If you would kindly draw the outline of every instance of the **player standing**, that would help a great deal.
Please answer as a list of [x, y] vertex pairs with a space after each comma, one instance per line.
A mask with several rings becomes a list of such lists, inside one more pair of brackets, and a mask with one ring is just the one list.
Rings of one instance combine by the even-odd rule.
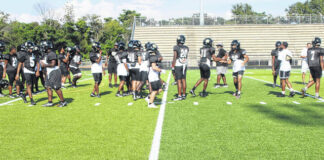
[[99, 42], [93, 42], [92, 47], [92, 51], [90, 54], [90, 60], [92, 64], [91, 67], [91, 71], [95, 82], [93, 90], [91, 94], [90, 95], [91, 97], [95, 97], [99, 98], [101, 97], [99, 93], [99, 87], [101, 83], [102, 79], [102, 74], [106, 75], [102, 64], [102, 53], [101, 46]]
[[125, 51], [125, 44], [122, 42], [120, 42], [118, 46], [118, 51], [116, 56], [115, 57], [117, 64], [117, 74], [119, 77], [120, 82], [117, 93], [116, 94], [117, 97], [123, 97], [124, 95], [124, 93], [121, 94], [121, 91], [123, 91], [124, 86], [127, 80], [128, 74], [129, 76], [129, 71], [127, 63], [127, 53]]
[[180, 35], [177, 39], [177, 45], [173, 47], [174, 54], [173, 58], [172, 67], [175, 71], [175, 75], [177, 83], [178, 90], [178, 94], [177, 98], [173, 99], [176, 101], [184, 100], [186, 97], [186, 76], [188, 61], [188, 57], [189, 49], [188, 47], [184, 45], [186, 40], [185, 36], [184, 35]]
[[118, 87], [117, 80], [117, 64], [116, 60], [114, 56], [117, 54], [118, 50], [118, 43], [115, 43], [114, 46], [114, 48], [110, 49], [107, 54], [106, 61], [105, 65], [108, 66], [109, 80], [109, 87], [112, 88], [113, 86], [111, 82], [112, 80], [112, 75], [114, 75], [114, 87]]
[[[306, 85], [305, 80], [306, 73], [308, 72], [309, 68], [307, 62], [307, 53], [308, 49], [312, 47], [312, 44], [311, 43], [307, 43], [307, 46], [304, 48], [303, 49], [301, 53], [301, 56], [300, 56], [302, 59], [302, 66], [301, 70], [302, 74], [302, 80], [304, 85]], [[309, 83], [312, 79], [311, 74], [309, 77]]]
[[140, 65], [140, 82], [135, 93], [137, 96], [137, 98], [142, 98], [142, 96], [141, 92], [144, 85], [145, 84], [146, 84], [148, 80], [149, 64], [150, 66], [149, 59], [149, 48], [151, 44], [151, 43], [147, 42], [149, 43], [145, 44], [146, 51], [142, 51], [139, 57], [138, 61]]
[[324, 71], [324, 63], [323, 59], [324, 55], [324, 49], [320, 47], [321, 45], [321, 39], [318, 37], [317, 37], [312, 41], [313, 47], [307, 50], [307, 60], [310, 71], [311, 74], [313, 79], [312, 81], [308, 83], [306, 87], [302, 89], [302, 96], [304, 97], [306, 92], [311, 86], [315, 84], [315, 98], [320, 98], [319, 94], [320, 86], [320, 81]]
[[80, 52], [81, 52], [81, 50], [79, 46], [76, 46], [72, 49], [74, 50], [72, 55], [71, 58], [70, 64], [69, 67], [73, 75], [72, 86], [72, 87], [76, 88], [77, 86], [77, 80], [81, 78], [82, 76], [81, 70], [80, 70], [79, 66], [81, 65], [82, 61], [82, 56]]
[[281, 44], [283, 44], [279, 41], [277, 41], [275, 45], [276, 49], [272, 50], [271, 54], [272, 58], [272, 72], [274, 84], [273, 82], [273, 88], [277, 87], [276, 86], [277, 79], [279, 72], [280, 65], [278, 61], [278, 57], [279, 53], [282, 49], [281, 48]]
[[217, 61], [216, 63], [217, 75], [217, 82], [215, 88], [218, 88], [222, 85], [220, 85], [220, 80], [222, 79], [224, 84], [223, 87], [227, 88], [228, 86], [226, 80], [226, 75], [228, 67], [227, 61], [228, 55], [226, 52], [227, 51], [223, 49], [223, 45], [222, 43], [218, 43], [217, 45], [218, 55], [216, 57], [221, 59], [221, 61]]
[[133, 40], [132, 43], [129, 44], [129, 47], [132, 48], [128, 51], [127, 60], [129, 70], [129, 74], [131, 83], [131, 90], [133, 95], [133, 99], [136, 100], [136, 93], [135, 93], [140, 80], [140, 71], [139, 73], [140, 67], [138, 61], [138, 57], [139, 57], [141, 53], [140, 48], [141, 50], [141, 42], [137, 40]]
[[[0, 80], [2, 80], [3, 76], [2, 77], [4, 69], [3, 67], [4, 65], [4, 60], [3, 53], [5, 50], [5, 43], [1, 41], [0, 42]], [[0, 97], [4, 97], [6, 95], [3, 95], [1, 86], [0, 89]]]

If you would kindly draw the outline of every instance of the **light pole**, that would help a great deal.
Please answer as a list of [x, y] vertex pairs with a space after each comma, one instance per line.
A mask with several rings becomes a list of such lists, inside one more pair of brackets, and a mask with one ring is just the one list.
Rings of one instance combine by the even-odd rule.
[[204, 24], [204, 17], [203, 4], [203, 0], [200, 0], [200, 25], [203, 26]]

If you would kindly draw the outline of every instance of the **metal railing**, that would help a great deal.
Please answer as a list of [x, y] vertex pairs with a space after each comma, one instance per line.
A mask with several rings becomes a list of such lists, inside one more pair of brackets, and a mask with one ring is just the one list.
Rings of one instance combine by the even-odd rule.
[[[254, 24], [292, 24], [290, 25], [299, 24], [324, 24], [324, 16], [322, 15], [308, 15], [286, 16], [279, 16], [275, 17], [269, 16], [251, 16], [247, 15], [245, 16], [232, 16], [232, 18], [228, 19], [222, 18], [224, 17], [205, 17], [204, 21], [204, 25], [231, 25]], [[140, 27], [151, 26], [157, 26], [155, 27], [164, 26], [177, 26], [192, 25], [190, 26], [200, 25], [200, 18], [198, 17], [188, 17], [176, 18], [172, 18], [168, 20], [156, 20], [144, 17], [137, 17], [136, 16], [135, 21], [136, 26], [142, 26]]]

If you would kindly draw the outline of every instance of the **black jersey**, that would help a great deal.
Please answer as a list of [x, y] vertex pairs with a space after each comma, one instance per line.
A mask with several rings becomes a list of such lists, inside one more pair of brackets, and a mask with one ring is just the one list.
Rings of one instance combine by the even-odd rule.
[[117, 64], [126, 63], [127, 61], [127, 52], [123, 51], [118, 51], [115, 57], [115, 59], [117, 63]]
[[176, 66], [183, 65], [181, 64], [186, 64], [187, 62], [189, 52], [189, 48], [187, 46], [183, 45], [176, 45], [176, 47], [175, 45], [173, 49], [176, 53], [177, 55], [176, 59], [177, 58]]
[[108, 51], [109, 62], [112, 63], [116, 63], [116, 60], [114, 56], [116, 56], [116, 55], [118, 51], [118, 49], [113, 48]]
[[28, 69], [30, 71], [35, 71], [35, 68], [38, 61], [36, 58], [37, 57], [33, 54], [35, 53], [27, 52], [23, 52], [25, 53], [21, 55], [20, 59], [18, 59], [19, 61], [20, 62], [24, 64], [24, 68]]
[[[218, 53], [216, 57], [218, 58], [222, 58], [226, 56], [226, 50], [225, 50], [222, 48], [221, 47], [218, 51]], [[228, 64], [226, 63], [222, 63], [218, 61], [217, 63], [216, 61], [217, 66], [227, 66]]]
[[149, 66], [152, 67], [152, 64], [155, 63], [156, 63], [156, 66], [159, 61], [158, 59], [159, 59], [158, 55], [155, 53], [154, 53], [150, 55], [149, 60]]
[[80, 54], [75, 54], [72, 58], [70, 62], [70, 67], [75, 68], [79, 68], [79, 64], [77, 63], [80, 63], [82, 60], [82, 55]]
[[239, 60], [243, 60], [244, 62], [244, 55], [246, 55], [246, 50], [242, 49], [241, 49], [237, 50], [236, 54], [235, 51], [236, 50], [231, 50], [229, 53], [229, 58], [233, 61]]
[[141, 51], [140, 57], [141, 55], [141, 60], [144, 61], [148, 61], [149, 60], [149, 56], [150, 56], [149, 52], [145, 51], [143, 51], [142, 53]]
[[274, 65], [279, 65], [278, 56], [279, 56], [279, 52], [283, 50], [281, 48], [277, 48], [273, 50], [272, 49], [271, 56], [274, 56], [275, 57], [275, 61]]
[[309, 48], [307, 52], [307, 62], [310, 68], [311, 67], [316, 67], [321, 66], [321, 62], [320, 64], [321, 61], [320, 56], [324, 56], [324, 48], [319, 48], [311, 47], [313, 48]]
[[4, 59], [8, 61], [6, 68], [7, 66], [7, 72], [14, 71], [17, 69], [18, 65], [18, 59], [16, 54], [10, 55], [12, 54], [6, 54], [8, 55], [4, 55]]
[[68, 66], [68, 62], [65, 62], [62, 60], [66, 59], [67, 55], [66, 53], [60, 53], [59, 56], [60, 63], [60, 67], [67, 68]]
[[90, 55], [90, 60], [92, 64], [97, 63], [95, 62], [99, 59], [100, 53], [99, 52], [95, 53], [97, 52], [91, 52]]
[[128, 63], [133, 67], [135, 67], [136, 63], [138, 63], [138, 57], [139, 57], [141, 52], [140, 51], [136, 51], [135, 50], [131, 51], [128, 51], [127, 59], [127, 63]]
[[44, 57], [43, 55], [45, 61], [46, 61], [47, 64], [51, 64], [51, 61], [54, 60], [55, 60], [55, 66], [58, 66], [58, 57], [56, 53], [51, 51], [52, 52], [50, 52], [46, 54], [44, 54]]
[[209, 66], [211, 62], [212, 58], [212, 57], [215, 53], [215, 48], [213, 47], [202, 47], [200, 50], [200, 63], [207, 64]]

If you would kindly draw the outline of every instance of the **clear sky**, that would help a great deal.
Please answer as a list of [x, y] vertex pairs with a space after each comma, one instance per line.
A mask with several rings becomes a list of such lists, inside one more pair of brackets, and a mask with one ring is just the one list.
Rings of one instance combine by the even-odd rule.
[[[0, 6], [0, 10], [10, 14], [12, 19], [14, 19], [25, 22], [38, 21], [40, 20], [39, 15], [35, 7], [36, 4], [42, 4], [47, 6], [52, 9], [57, 17], [64, 15], [64, 5], [68, 2], [72, 3], [75, 9], [75, 13], [77, 18], [81, 17], [87, 14], [97, 14], [103, 17], [112, 17], [116, 18], [123, 9], [129, 9], [136, 10], [145, 16], [157, 19], [167, 19], [173, 17], [191, 16], [191, 15], [200, 11], [200, 0], [3, 0]], [[233, 4], [240, 3], [247, 3], [251, 4], [254, 10], [260, 12], [264, 11], [273, 15], [285, 15], [285, 9], [292, 4], [298, 2], [298, 0], [225, 0], [203, 0], [205, 5], [204, 8], [206, 13], [210, 15], [217, 16], [230, 17], [230, 11]], [[302, 3], [305, 0], [301, 0]]]

